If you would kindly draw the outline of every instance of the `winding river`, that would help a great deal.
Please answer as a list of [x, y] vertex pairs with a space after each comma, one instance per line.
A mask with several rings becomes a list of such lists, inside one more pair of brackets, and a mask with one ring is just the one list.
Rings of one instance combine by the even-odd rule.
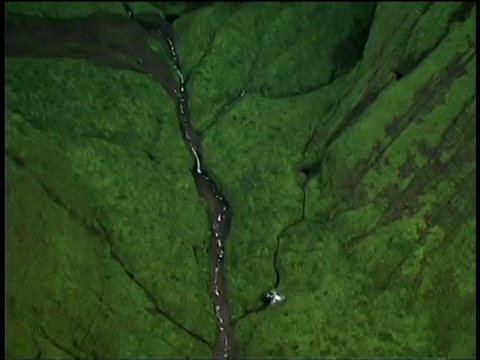
[[[188, 103], [188, 96], [185, 77], [181, 69], [178, 53], [175, 47], [172, 28], [166, 25], [163, 19], [158, 19], [161, 23], [153, 30], [149, 25], [149, 29], [159, 35], [166, 46], [168, 50], [173, 67], [178, 76], [178, 84], [173, 91], [173, 97], [176, 102], [178, 119], [181, 131], [186, 144], [193, 156], [192, 174], [199, 194], [205, 199], [208, 209], [208, 216], [211, 236], [208, 247], [208, 253], [210, 266], [209, 287], [212, 303], [217, 320], [216, 340], [213, 349], [213, 359], [222, 359], [235, 360], [237, 349], [235, 324], [228, 298], [226, 270], [226, 258], [225, 245], [231, 228], [232, 214], [228, 201], [215, 182], [205, 168], [202, 153], [202, 143], [201, 134], [194, 129]], [[280, 281], [277, 260], [279, 243], [277, 238], [277, 245], [273, 259], [273, 265], [276, 275], [276, 280], [274, 288], [262, 296], [262, 305], [248, 310], [236, 320], [242, 319], [250, 314], [264, 310], [270, 305], [284, 300], [284, 296], [277, 294], [276, 289]], [[126, 9], [129, 16], [133, 18], [133, 13], [127, 4]]]
[[181, 130], [187, 145], [193, 156], [194, 162], [192, 169], [192, 175], [195, 181], [198, 192], [206, 201], [208, 208], [208, 216], [211, 236], [208, 248], [208, 253], [210, 260], [210, 274], [209, 287], [217, 322], [216, 340], [213, 351], [213, 359], [235, 359], [236, 349], [235, 323], [232, 318], [232, 314], [228, 299], [225, 263], [226, 258], [225, 245], [231, 226], [232, 215], [228, 201], [222, 193], [213, 179], [204, 168], [201, 146], [201, 135], [192, 127], [191, 115], [189, 110], [185, 79], [181, 70], [178, 56], [173, 39], [163, 32], [159, 32], [168, 48], [172, 62], [179, 79], [178, 86], [174, 91], [177, 99], [177, 112]]

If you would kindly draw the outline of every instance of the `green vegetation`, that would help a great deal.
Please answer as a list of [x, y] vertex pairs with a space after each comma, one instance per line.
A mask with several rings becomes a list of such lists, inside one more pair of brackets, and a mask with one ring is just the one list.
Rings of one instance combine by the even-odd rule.
[[[256, 305], [259, 295], [274, 285], [273, 253], [280, 235], [280, 292], [288, 297], [286, 302], [238, 321], [239, 355], [246, 357], [475, 357], [475, 181], [475, 44], [476, 12], [463, 3], [414, 3], [409, 4], [301, 3], [219, 3], [182, 16], [174, 23], [182, 67], [191, 75], [188, 89], [195, 126], [205, 131], [205, 161], [228, 198], [234, 213], [232, 233], [227, 244], [229, 294], [237, 317]], [[210, 356], [210, 348], [155, 311], [146, 289], [175, 321], [212, 343], [215, 335], [215, 318], [207, 292], [208, 260], [205, 252], [208, 233], [206, 206], [197, 194], [190, 172], [192, 160], [182, 140], [173, 101], [157, 82], [136, 73], [95, 66], [84, 61], [65, 59], [6, 58], [6, 181], [7, 357], [153, 357]], [[122, 12], [121, 3], [47, 3], [8, 3], [8, 11], [63, 17], [86, 15], [98, 10]], [[316, 169], [307, 183], [300, 177], [300, 168], [311, 166]], [[155, 9], [147, 3], [137, 3], [138, 9]]]

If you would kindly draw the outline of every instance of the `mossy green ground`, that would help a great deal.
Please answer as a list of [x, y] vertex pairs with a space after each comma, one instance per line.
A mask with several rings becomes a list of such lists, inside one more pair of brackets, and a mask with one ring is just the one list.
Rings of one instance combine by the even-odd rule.
[[[229, 200], [234, 212], [233, 228], [227, 244], [229, 292], [236, 316], [255, 305], [260, 294], [274, 285], [273, 252], [280, 235], [280, 292], [288, 296], [286, 302], [238, 321], [239, 353], [246, 357], [471, 357], [475, 355], [475, 48], [475, 9], [462, 15], [460, 3], [365, 4], [329, 3], [247, 3], [241, 6], [221, 2], [180, 17], [175, 26], [182, 67], [192, 76], [188, 86], [194, 123], [205, 134], [205, 159]], [[175, 320], [212, 343], [215, 335], [215, 320], [207, 290], [208, 274], [206, 209], [189, 174], [192, 162], [179, 131], [174, 104], [159, 84], [140, 74], [94, 66], [84, 61], [6, 58], [7, 356], [16, 357], [143, 357], [210, 356], [211, 350], [160, 315], [149, 312], [153, 304], [112, 255], [112, 251]], [[88, 14], [99, 9], [122, 12], [121, 3], [28, 3], [11, 3], [8, 10], [39, 15], [43, 13], [64, 17]], [[367, 22], [375, 15], [366, 45], [358, 54], [346, 50], [356, 45], [348, 36], [361, 23]], [[318, 169], [305, 187], [305, 204], [300, 168], [315, 163]], [[149, 4], [135, 3], [135, 10], [149, 9]]]

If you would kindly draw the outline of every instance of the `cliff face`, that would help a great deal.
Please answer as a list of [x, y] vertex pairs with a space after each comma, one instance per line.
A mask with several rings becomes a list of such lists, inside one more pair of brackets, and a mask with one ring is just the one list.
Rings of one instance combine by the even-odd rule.
[[[182, 66], [188, 77], [188, 90], [194, 125], [203, 132], [205, 156], [229, 201], [234, 214], [232, 232], [227, 245], [230, 300], [238, 318], [238, 345], [241, 356], [316, 357], [475, 357], [475, 210], [476, 20], [474, 3], [326, 3], [246, 3], [239, 5], [220, 3], [180, 14], [173, 27]], [[121, 3], [34, 4], [10, 3], [8, 9], [6, 76], [6, 189], [7, 357], [150, 357], [209, 356], [215, 335], [215, 320], [208, 295], [207, 223], [204, 206], [190, 177], [191, 158], [185, 149], [177, 123], [165, 54], [158, 42], [126, 27], [119, 38], [118, 29], [129, 21]], [[259, 295], [275, 285], [275, 263], [279, 273], [278, 291], [288, 297], [285, 302], [255, 313]], [[159, 12], [147, 3], [134, 3], [136, 12]], [[101, 10], [103, 14], [87, 24], [76, 21]], [[138, 54], [149, 61], [138, 64], [135, 58]], [[53, 38], [60, 46], [49, 46]], [[147, 56], [142, 43], [149, 44]]]

